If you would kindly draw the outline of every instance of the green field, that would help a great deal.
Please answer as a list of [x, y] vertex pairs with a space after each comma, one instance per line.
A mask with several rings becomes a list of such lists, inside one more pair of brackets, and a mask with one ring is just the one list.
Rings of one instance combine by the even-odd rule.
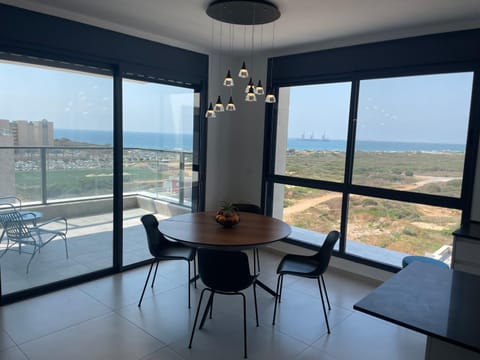
[[[422, 255], [433, 252], [442, 246], [451, 244], [453, 231], [460, 225], [460, 211], [388, 200], [351, 195], [349, 203], [347, 239], [407, 253]], [[355, 157], [352, 182], [354, 184], [454, 197], [460, 197], [464, 157], [464, 153], [378, 152], [358, 152]], [[341, 194], [336, 194], [328, 191], [291, 186], [285, 186], [284, 211], [284, 218], [292, 225], [325, 233], [340, 226], [341, 206]], [[345, 152], [336, 152], [287, 151], [285, 175], [338, 182], [344, 182]]]

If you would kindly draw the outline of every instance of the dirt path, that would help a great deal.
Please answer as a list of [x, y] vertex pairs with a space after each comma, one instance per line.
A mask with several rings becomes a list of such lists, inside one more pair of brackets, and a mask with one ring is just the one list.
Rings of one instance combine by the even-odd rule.
[[[284, 209], [283, 213], [285, 217], [291, 216], [297, 213], [302, 212], [312, 207], [314, 207], [324, 202], [337, 198], [341, 197], [341, 194], [335, 193], [331, 193], [329, 194], [313, 198], [303, 199], [296, 201], [295, 204]], [[443, 182], [447, 182], [453, 180], [460, 179], [462, 178], [450, 177], [444, 177], [422, 176], [416, 176], [415, 179], [418, 180], [414, 183], [402, 185], [398, 190], [410, 191], [431, 183]]]

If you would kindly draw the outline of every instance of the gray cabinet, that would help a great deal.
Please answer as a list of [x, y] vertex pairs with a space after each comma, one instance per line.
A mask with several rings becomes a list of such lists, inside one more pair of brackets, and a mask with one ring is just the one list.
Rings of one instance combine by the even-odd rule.
[[480, 276], [480, 223], [469, 223], [460, 228], [453, 233], [454, 237], [452, 260], [452, 268], [456, 270], [472, 273]]

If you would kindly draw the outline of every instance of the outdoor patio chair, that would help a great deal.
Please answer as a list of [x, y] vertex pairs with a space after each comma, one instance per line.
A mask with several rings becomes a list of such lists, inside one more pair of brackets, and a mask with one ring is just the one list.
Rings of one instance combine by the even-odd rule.
[[[68, 260], [67, 233], [68, 226], [66, 218], [62, 217], [53, 218], [40, 224], [32, 224], [30, 220], [25, 220], [26, 212], [21, 213], [12, 205], [10, 210], [3, 209], [0, 215], [0, 221], [7, 237], [7, 247], [0, 256], [1, 257], [10, 249], [17, 244], [19, 247], [22, 245], [32, 246], [32, 251], [27, 253], [32, 254], [27, 264], [26, 273], [29, 273], [29, 267], [36, 253], [43, 247], [56, 238], [60, 238], [64, 240], [66, 256]], [[59, 226], [52, 226], [57, 223]], [[57, 229], [60, 225], [61, 229]]]
[[0, 236], [0, 242], [1, 242], [5, 235], [5, 229], [2, 222], [1, 213], [9, 212], [13, 209], [20, 211], [22, 210], [22, 206], [21, 199], [15, 196], [3, 196], [1, 197], [0, 198], [0, 225], [2, 225], [2, 232]]
[[284, 275], [290, 275], [307, 278], [317, 279], [328, 334], [330, 334], [330, 329], [327, 317], [320, 278], [322, 282], [329, 310], [331, 310], [331, 308], [325, 283], [323, 276], [328, 267], [332, 252], [335, 244], [339, 238], [340, 234], [338, 231], [330, 231], [319, 251], [315, 255], [308, 256], [289, 254], [285, 255], [278, 266], [277, 271], [278, 276], [277, 281], [276, 296], [272, 324], [275, 325], [275, 320], [277, 305], [281, 300]]

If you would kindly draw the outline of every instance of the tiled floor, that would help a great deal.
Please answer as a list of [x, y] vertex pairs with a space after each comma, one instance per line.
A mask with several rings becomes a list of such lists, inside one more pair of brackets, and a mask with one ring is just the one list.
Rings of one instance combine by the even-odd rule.
[[[137, 304], [148, 269], [144, 267], [22, 302], [0, 307], [0, 360], [25, 359], [71, 360], [82, 359], [150, 360], [155, 359], [175, 360], [188, 359], [243, 359], [242, 310], [240, 297], [216, 295], [213, 319], [207, 321], [203, 329], [196, 332], [192, 349], [187, 346], [201, 287], [192, 290], [192, 309], [187, 309], [186, 263], [182, 261], [169, 261], [160, 264], [154, 289], [148, 287], [140, 309]], [[260, 327], [256, 327], [251, 289], [247, 289], [247, 309], [248, 359], [263, 359], [388, 360], [423, 359], [426, 340], [424, 336], [355, 311], [351, 306], [375, 287], [374, 283], [331, 268], [325, 276], [332, 306], [329, 316], [332, 333], [327, 335], [316, 281], [285, 276], [283, 299], [277, 311], [276, 325], [272, 327], [273, 297], [261, 289], [257, 291], [259, 306]], [[261, 279], [273, 288], [276, 280], [275, 269], [280, 258], [278, 254], [262, 251], [261, 256], [262, 271]]]

